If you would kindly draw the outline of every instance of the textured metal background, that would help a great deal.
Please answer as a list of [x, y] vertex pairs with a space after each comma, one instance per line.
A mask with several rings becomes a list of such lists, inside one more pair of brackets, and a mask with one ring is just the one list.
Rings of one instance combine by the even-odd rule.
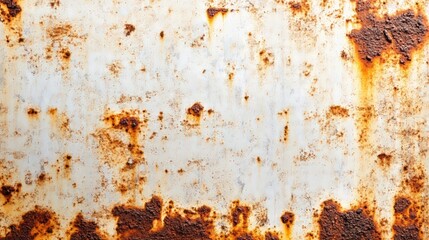
[[[0, 0], [2, 20], [0, 31], [0, 166], [2, 193], [0, 197], [0, 236], [9, 239], [81, 239], [128, 239], [117, 227], [118, 217], [111, 213], [115, 206], [142, 207], [154, 196], [161, 198], [164, 205], [162, 216], [171, 216], [173, 210], [184, 219], [194, 215], [181, 211], [207, 205], [215, 211], [215, 233], [210, 233], [211, 238], [250, 239], [290, 239], [354, 239], [391, 239], [428, 239], [427, 178], [429, 139], [429, 111], [428, 50], [424, 40], [409, 50], [412, 58], [404, 64], [399, 63], [402, 55], [393, 48], [384, 49], [381, 55], [368, 60], [361, 55], [356, 41], [349, 35], [353, 30], [362, 28], [355, 1], [264, 1], [116, 0], [108, 1], [20, 0], [16, 2]], [[422, 16], [426, 15], [427, 1], [371, 1], [372, 9], [380, 19], [409, 9]], [[181, 238], [178, 230], [171, 235], [143, 237], [135, 233], [137, 239], [205, 239], [200, 236]], [[161, 220], [154, 224], [152, 232], [160, 231], [170, 223]], [[23, 10], [15, 15], [9, 11], [14, 2]], [[401, 201], [407, 203], [403, 212], [393, 207]], [[331, 230], [323, 221], [328, 219], [333, 222]], [[81, 215], [85, 224], [76, 223]], [[245, 221], [249, 210], [249, 227]]]

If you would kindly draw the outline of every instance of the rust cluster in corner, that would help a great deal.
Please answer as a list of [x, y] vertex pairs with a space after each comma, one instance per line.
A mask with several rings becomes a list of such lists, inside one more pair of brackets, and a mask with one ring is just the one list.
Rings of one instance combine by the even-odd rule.
[[320, 240], [370, 240], [381, 240], [381, 236], [374, 221], [365, 207], [345, 211], [341, 211], [340, 205], [332, 200], [328, 200], [323, 203], [323, 209], [319, 220]]
[[363, 27], [352, 30], [349, 36], [357, 46], [357, 49], [361, 59], [368, 63], [372, 61], [375, 57], [381, 56], [382, 52], [388, 49], [392, 49], [400, 55], [399, 63], [404, 64], [411, 59], [411, 55], [412, 51], [424, 43], [427, 37], [428, 30], [426, 17], [421, 14], [417, 14], [412, 10], [403, 11], [391, 16], [385, 16], [381, 18], [375, 15], [373, 7], [370, 1], [366, 0], [357, 0], [356, 7], [357, 17]]
[[421, 208], [417, 206], [409, 199], [405, 197], [397, 197], [394, 204], [395, 222], [393, 226], [394, 240], [417, 240], [424, 239], [420, 235], [420, 228], [422, 223], [419, 217], [421, 210]]
[[227, 8], [217, 8], [211, 7], [206, 10], [207, 14], [208, 17], [211, 18], [215, 17], [218, 13], [225, 14], [229, 11], [228, 10]]
[[100, 240], [105, 239], [99, 232], [99, 231], [98, 227], [96, 223], [91, 221], [87, 221], [83, 218], [82, 214], [78, 214], [73, 223], [73, 230], [71, 234], [70, 240]]
[[37, 208], [26, 213], [22, 216], [22, 222], [18, 225], [13, 225], [9, 226], [9, 232], [4, 237], [0, 237], [0, 240], [9, 240], [26, 239], [30, 240], [37, 239], [41, 239], [45, 238], [53, 233], [55, 228], [57, 224], [52, 213], [46, 210], [35, 207]]
[[19, 14], [22, 10], [21, 8], [16, 1], [17, 0], [0, 0], [0, 4], [5, 5], [8, 11], [6, 12], [2, 10], [1, 13], [1, 21], [4, 22], [8, 22], [10, 21]]

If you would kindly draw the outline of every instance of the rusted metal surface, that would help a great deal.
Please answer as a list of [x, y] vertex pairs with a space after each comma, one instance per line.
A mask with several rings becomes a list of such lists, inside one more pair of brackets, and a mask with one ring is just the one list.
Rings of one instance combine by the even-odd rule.
[[428, 179], [427, 175], [429, 142], [428, 19], [428, 1], [329, 0], [265, 1], [120, 1], [0, 0], [0, 239], [257, 239], [274, 240], [279, 239], [336, 240], [391, 239], [400, 240], [429, 239]]

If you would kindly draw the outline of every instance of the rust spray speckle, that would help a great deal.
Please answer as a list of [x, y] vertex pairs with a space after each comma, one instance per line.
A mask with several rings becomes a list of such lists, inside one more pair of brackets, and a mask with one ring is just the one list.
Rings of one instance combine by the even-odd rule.
[[71, 234], [70, 240], [100, 240], [105, 239], [99, 232], [99, 231], [98, 227], [96, 223], [91, 221], [87, 221], [83, 218], [82, 214], [78, 214], [76, 218], [73, 223], [73, 230]]
[[411, 10], [400, 12], [392, 16], [386, 16], [383, 18], [379, 18], [371, 11], [372, 7], [370, 1], [358, 0], [356, 4], [357, 17], [362, 26], [360, 29], [354, 29], [349, 35], [355, 44], [356, 43], [358, 52], [362, 60], [368, 63], [372, 61], [375, 58], [380, 56], [382, 52], [390, 48], [396, 51], [400, 56], [400, 63], [403, 64], [411, 60], [411, 52], [425, 42], [428, 30], [426, 18], [421, 14], [417, 14]]
[[318, 222], [320, 231], [320, 240], [381, 240], [380, 234], [371, 216], [367, 213], [365, 208], [359, 208], [352, 210], [340, 211], [340, 205], [331, 200], [323, 202], [323, 209]]
[[4, 237], [0, 237], [1, 240], [14, 240], [21, 239], [30, 240], [46, 238], [52, 234], [57, 224], [55, 220], [54, 215], [49, 211], [36, 207], [36, 209], [28, 212], [23, 215], [21, 223], [18, 225], [13, 225], [9, 226], [9, 232]]

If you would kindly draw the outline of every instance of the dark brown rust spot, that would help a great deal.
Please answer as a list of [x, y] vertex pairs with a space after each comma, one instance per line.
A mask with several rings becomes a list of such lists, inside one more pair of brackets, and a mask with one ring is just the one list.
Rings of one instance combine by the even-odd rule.
[[212, 220], [206, 218], [212, 209], [204, 208], [199, 212], [199, 216], [196, 216], [189, 211], [188, 210], [186, 215], [182, 216], [176, 213], [169, 213], [163, 220], [163, 226], [159, 229], [153, 230], [155, 220], [161, 220], [162, 200], [158, 197], [153, 197], [150, 201], [146, 203], [143, 209], [134, 207], [122, 206], [115, 207], [112, 211], [113, 215], [118, 218], [116, 230], [122, 240], [131, 239], [174, 239], [178, 240], [199, 239], [204, 240], [212, 239], [210, 236], [212, 235], [214, 227]]
[[293, 223], [295, 219], [295, 215], [293, 213], [289, 212], [285, 212], [281, 217], [281, 219], [282, 223], [286, 225], [286, 227], [288, 227], [292, 226]]
[[331, 200], [329, 200], [323, 203], [323, 209], [318, 222], [320, 230], [320, 240], [379, 240], [381, 239], [379, 231], [377, 229], [373, 219], [366, 213], [364, 209], [360, 208], [353, 210], [348, 210], [341, 213], [339, 204]]
[[402, 197], [398, 197], [400, 198], [396, 199], [394, 206], [395, 213], [402, 213], [411, 205], [411, 201], [406, 198]]
[[208, 8], [206, 12], [207, 12], [207, 16], [210, 18], [216, 17], [215, 16], [219, 13], [226, 14], [228, 11], [228, 9], [224, 8], [215, 8], [212, 7]]
[[382, 153], [377, 156], [377, 157], [379, 161], [378, 162], [381, 166], [386, 167], [390, 167], [392, 159], [392, 156], [384, 153]]
[[11, 198], [13, 193], [18, 191], [15, 187], [7, 185], [3, 185], [5, 186], [2, 186], [0, 191], [3, 196], [4, 196], [6, 200], [5, 204], [9, 202]]
[[27, 110], [27, 114], [31, 116], [35, 116], [39, 114], [40, 112], [40, 110], [34, 108], [30, 108]]
[[202, 113], [204, 109], [204, 107], [198, 102], [194, 104], [189, 108], [188, 107], [187, 113], [195, 117], [201, 117]]
[[1, 11], [2, 18], [1, 19], [2, 22], [8, 22], [12, 20], [12, 18], [16, 17], [22, 10], [21, 8], [16, 1], [17, 0], [0, 0], [0, 4], [1, 4], [5, 5], [8, 11], [7, 13], [2, 10]]
[[161, 39], [165, 38], [164, 37], [164, 31], [161, 31], [160, 34], [159, 34]]
[[356, 43], [358, 52], [362, 60], [368, 63], [382, 54], [382, 52], [390, 48], [396, 51], [400, 56], [400, 63], [403, 64], [411, 60], [411, 52], [425, 42], [428, 30], [426, 18], [420, 14], [416, 15], [416, 13], [411, 10], [404, 11], [392, 16], [386, 16], [382, 18], [377, 17], [372, 11], [372, 7], [369, 1], [362, 0], [358, 0], [356, 6], [357, 16], [362, 25], [361, 29], [354, 29], [348, 36]]
[[21, 223], [18, 225], [13, 225], [9, 226], [9, 232], [4, 237], [0, 237], [1, 240], [16, 240], [20, 239], [25, 240], [33, 240], [37, 238], [41, 238], [48, 235], [52, 234], [54, 226], [53, 220], [54, 220], [52, 213], [48, 211], [41, 209], [36, 208], [36, 209], [28, 212], [23, 215]]
[[98, 227], [96, 223], [91, 221], [87, 221], [83, 218], [82, 214], [78, 214], [76, 218], [73, 223], [73, 231], [70, 238], [72, 240], [100, 240], [104, 239], [100, 233], [99, 232]]
[[135, 31], [135, 26], [131, 24], [125, 24], [124, 29], [125, 34], [126, 36], [130, 36], [131, 33]]

